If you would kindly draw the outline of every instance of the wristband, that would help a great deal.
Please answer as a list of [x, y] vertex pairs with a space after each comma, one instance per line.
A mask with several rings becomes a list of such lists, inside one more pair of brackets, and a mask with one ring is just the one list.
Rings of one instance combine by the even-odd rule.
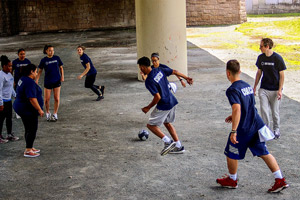
[[179, 81], [182, 81], [184, 79], [179, 79]]
[[231, 133], [237, 133], [237, 131], [235, 130], [231, 130], [230, 134]]

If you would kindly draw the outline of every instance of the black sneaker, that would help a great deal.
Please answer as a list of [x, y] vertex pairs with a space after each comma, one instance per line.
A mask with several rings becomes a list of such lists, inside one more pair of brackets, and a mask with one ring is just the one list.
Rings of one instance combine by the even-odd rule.
[[177, 143], [172, 140], [170, 142], [171, 143], [167, 143], [163, 144], [165, 145], [162, 151], [161, 152], [161, 156], [163, 156], [167, 154], [172, 150], [175, 148], [176, 144]]
[[175, 146], [175, 148], [168, 153], [171, 154], [183, 154], [185, 151], [184, 146], [179, 147], [179, 148]]
[[103, 97], [104, 94], [105, 86], [100, 86], [100, 90]]
[[105, 98], [102, 96], [98, 96], [96, 100], [96, 101], [100, 101], [101, 100]]

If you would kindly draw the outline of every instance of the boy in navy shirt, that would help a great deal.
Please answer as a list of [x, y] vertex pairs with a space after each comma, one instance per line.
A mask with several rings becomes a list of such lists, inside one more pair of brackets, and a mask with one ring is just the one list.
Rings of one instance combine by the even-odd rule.
[[[143, 57], [138, 60], [139, 67], [143, 74], [147, 75], [147, 78], [145, 82], [145, 86], [154, 97], [151, 103], [147, 106], [141, 109], [146, 114], [152, 107], [156, 105], [156, 107], [151, 113], [149, 121], [147, 125], [148, 129], [152, 131], [154, 134], [162, 139], [165, 145], [165, 146], [161, 152], [162, 156], [172, 151], [172, 153], [183, 153], [185, 150], [178, 138], [176, 131], [174, 127], [171, 123], [175, 122], [175, 109], [177, 104], [178, 104], [177, 100], [174, 96], [170, 91], [168, 87], [169, 83], [166, 77], [173, 74], [181, 77], [187, 80], [188, 84], [192, 85], [193, 81], [192, 78], [188, 77], [181, 73], [175, 70], [168, 68], [150, 68], [150, 59], [146, 57]], [[161, 131], [159, 126], [164, 124], [173, 139], [173, 141]]]
[[249, 148], [254, 156], [261, 157], [270, 169], [275, 177], [275, 184], [267, 192], [278, 192], [288, 187], [288, 185], [282, 175], [276, 160], [268, 151], [264, 141], [261, 141], [260, 137], [267, 128], [258, 114], [255, 105], [254, 93], [250, 85], [240, 79], [240, 66], [238, 60], [231, 60], [227, 62], [226, 71], [227, 78], [233, 84], [225, 91], [232, 108], [232, 115], [229, 116], [224, 120], [228, 123], [232, 123], [232, 130], [229, 135], [228, 141], [224, 153], [227, 157], [227, 164], [229, 172], [229, 176], [225, 176], [224, 178], [216, 179], [217, 183], [224, 187], [231, 188], [237, 188], [237, 178], [238, 160], [244, 159], [247, 149]]
[[254, 94], [255, 94], [257, 86], [262, 75], [261, 85], [259, 91], [261, 114], [262, 118], [266, 125], [270, 127], [270, 122], [269, 109], [271, 108], [272, 115], [273, 121], [273, 128], [276, 140], [280, 137], [280, 115], [279, 111], [280, 103], [282, 98], [282, 94], [284, 79], [284, 70], [286, 70], [285, 64], [281, 56], [272, 50], [273, 45], [273, 41], [269, 38], [265, 38], [261, 40], [260, 49], [262, 53], [258, 58], [256, 64], [258, 68], [254, 85]]

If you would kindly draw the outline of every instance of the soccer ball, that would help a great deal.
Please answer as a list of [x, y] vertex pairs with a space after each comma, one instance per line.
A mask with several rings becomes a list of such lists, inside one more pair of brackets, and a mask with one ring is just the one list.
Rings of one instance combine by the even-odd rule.
[[140, 130], [138, 134], [139, 139], [143, 141], [147, 140], [149, 136], [149, 132], [146, 130]]

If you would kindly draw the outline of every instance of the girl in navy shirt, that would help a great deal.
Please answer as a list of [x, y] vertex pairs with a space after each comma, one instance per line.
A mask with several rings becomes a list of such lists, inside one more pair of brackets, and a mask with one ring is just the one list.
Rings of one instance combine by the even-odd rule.
[[22, 75], [23, 75], [20, 79], [18, 83], [16, 100], [14, 102], [13, 106], [16, 113], [21, 116], [22, 121], [25, 129], [25, 134], [26, 148], [24, 154], [25, 157], [36, 157], [40, 155], [40, 150], [34, 148], [33, 145], [36, 135], [38, 127], [38, 116], [43, 117], [44, 114], [43, 109], [43, 103], [42, 92], [41, 88], [37, 85], [35, 81], [34, 81], [37, 76], [37, 68], [34, 64], [30, 64], [26, 66], [22, 66], [21, 71]]
[[[58, 56], [54, 55], [54, 47], [51, 45], [45, 45], [43, 53], [48, 55], [42, 59], [38, 67], [39, 69], [38, 74], [36, 78], [36, 83], [38, 84], [39, 79], [41, 74], [42, 74], [43, 69], [45, 69], [44, 86], [44, 95], [46, 111], [46, 115], [47, 121], [54, 121], [54, 122], [58, 120], [58, 116], [57, 116], [59, 105], [60, 98], [61, 82], [65, 81], [64, 80], [64, 77], [63, 64], [61, 60]], [[53, 89], [54, 97], [54, 112], [52, 116], [51, 115], [49, 108], [50, 110], [50, 102], [51, 92]]]
[[95, 101], [99, 101], [104, 98], [104, 92], [105, 86], [102, 86], [94, 85], [95, 79], [96, 79], [97, 71], [93, 65], [92, 61], [91, 60], [84, 52], [85, 48], [82, 46], [78, 46], [77, 49], [78, 54], [80, 57], [81, 64], [82, 64], [85, 69], [83, 73], [77, 77], [78, 80], [82, 79], [82, 77], [86, 75], [85, 83], [85, 87], [88, 88], [89, 88], [95, 93], [99, 96], [98, 97]]
[[17, 55], [18, 53], [18, 58], [13, 61], [12, 64], [12, 75], [14, 75], [14, 89], [16, 89], [16, 85], [17, 85], [19, 79], [21, 78], [20, 69], [23, 66], [25, 66], [31, 63], [30, 60], [29, 60], [25, 57], [26, 55], [25, 49], [22, 48], [18, 50]]

